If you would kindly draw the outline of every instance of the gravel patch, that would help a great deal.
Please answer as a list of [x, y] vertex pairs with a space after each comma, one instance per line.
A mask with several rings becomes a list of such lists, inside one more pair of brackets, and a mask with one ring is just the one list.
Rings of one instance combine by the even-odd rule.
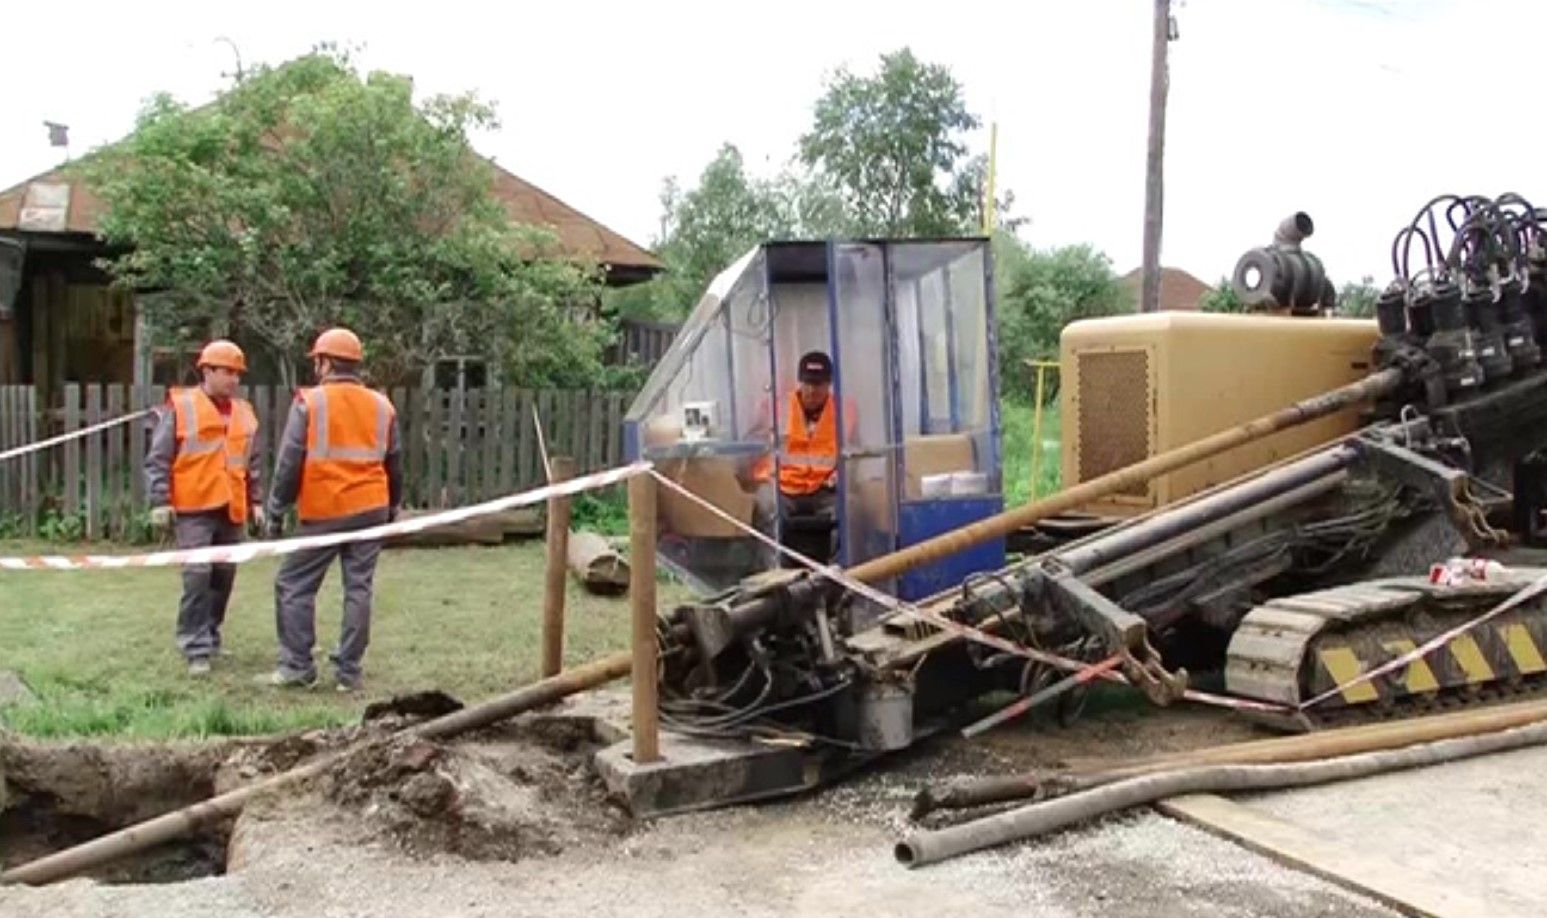
[[[585, 778], [561, 768], [563, 755], [526, 751], [486, 735], [432, 755], [412, 745], [390, 750], [390, 766], [364, 774], [342, 769], [303, 793], [248, 808], [232, 843], [242, 854], [227, 876], [153, 887], [69, 883], [45, 889], [0, 888], [0, 915], [280, 916], [525, 915], [559, 918], [625, 914], [654, 918], [860, 914], [932, 917], [955, 914], [1112, 918], [1155, 915], [1294, 916], [1394, 914], [1335, 886], [1148, 811], [1038, 841], [997, 849], [910, 871], [895, 863], [891, 846], [911, 826], [906, 817], [920, 785], [960, 777], [1063, 765], [1201, 744], [1216, 734], [1217, 717], [1177, 712], [1143, 720], [1116, 712], [1066, 731], [1006, 730], [987, 743], [940, 739], [888, 760], [831, 788], [795, 800], [675, 817], [623, 828], [602, 820], [558, 833], [556, 806], [589, 807]], [[478, 825], [536, 827], [561, 844], [524, 846], [516, 862], [500, 858], [501, 849], [459, 850], [424, 829], [466, 831], [470, 815]], [[520, 800], [483, 782], [505, 775], [524, 796]], [[419, 816], [410, 833], [401, 832], [405, 811]], [[467, 800], [499, 803], [479, 812]]]

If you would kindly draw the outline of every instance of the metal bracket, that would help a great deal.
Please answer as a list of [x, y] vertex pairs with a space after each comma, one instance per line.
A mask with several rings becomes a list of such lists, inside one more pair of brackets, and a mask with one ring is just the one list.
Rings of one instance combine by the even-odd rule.
[[[1355, 441], [1376, 470], [1412, 487], [1429, 492], [1437, 501], [1472, 551], [1501, 547], [1509, 544], [1509, 534], [1491, 526], [1487, 518], [1489, 509], [1511, 503], [1512, 495], [1474, 477], [1467, 472], [1426, 456], [1407, 445], [1399, 445], [1386, 437], [1365, 435]], [[1491, 493], [1488, 497], [1479, 499], [1473, 488]], [[1414, 425], [1409, 423], [1408, 430], [1412, 432]]]
[[1181, 669], [1173, 673], [1165, 669], [1157, 652], [1148, 640], [1148, 625], [1143, 619], [1124, 609], [1082, 581], [1070, 570], [1056, 560], [1048, 559], [1041, 564], [1042, 599], [1054, 609], [1070, 616], [1101, 641], [1107, 652], [1123, 655], [1123, 672], [1151, 701], [1159, 705], [1167, 705], [1181, 698], [1187, 687], [1187, 672]]

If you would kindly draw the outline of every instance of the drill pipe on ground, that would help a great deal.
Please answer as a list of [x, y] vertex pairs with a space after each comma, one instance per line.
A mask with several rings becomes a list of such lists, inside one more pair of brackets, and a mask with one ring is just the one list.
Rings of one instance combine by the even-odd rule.
[[253, 796], [322, 774], [337, 763], [371, 745], [407, 735], [438, 739], [483, 727], [630, 674], [632, 655], [623, 652], [574, 668], [477, 705], [405, 729], [387, 737], [366, 741], [325, 755], [290, 770], [212, 798], [117, 831], [85, 843], [17, 866], [0, 874], [0, 884], [19, 883], [40, 885], [59, 880], [196, 831], [202, 826], [236, 816]]
[[1495, 707], [1321, 731], [1316, 733], [1251, 741], [1167, 754], [1114, 768], [1084, 772], [1044, 774], [1030, 773], [955, 781], [939, 789], [925, 787], [916, 794], [911, 818], [918, 819], [936, 810], [971, 808], [1031, 798], [1041, 800], [1148, 774], [1194, 766], [1284, 763], [1378, 751], [1470, 735], [1483, 731], [1511, 729], [1547, 719], [1547, 701], [1528, 701]]
[[900, 863], [913, 868], [1012, 841], [1029, 839], [1112, 812], [1186, 794], [1284, 789], [1355, 779], [1390, 771], [1413, 768], [1547, 743], [1547, 722], [1539, 721], [1531, 725], [1376, 752], [1288, 764], [1214, 765], [1180, 769], [1135, 777], [943, 829], [912, 834], [895, 845], [894, 854]]

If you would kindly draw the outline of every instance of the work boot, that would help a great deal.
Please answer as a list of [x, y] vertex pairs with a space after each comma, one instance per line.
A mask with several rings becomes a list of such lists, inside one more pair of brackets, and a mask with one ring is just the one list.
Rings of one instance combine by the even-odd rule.
[[316, 674], [305, 675], [289, 672], [282, 669], [277, 669], [270, 673], [258, 676], [254, 680], [256, 684], [276, 688], [299, 688], [310, 689], [315, 687], [317, 680]]
[[211, 672], [211, 665], [208, 659], [202, 658], [188, 659], [187, 666], [187, 673], [190, 678], [201, 678], [209, 676]]
[[352, 694], [357, 692], [362, 688], [360, 680], [349, 680], [341, 678], [336, 681], [335, 691], [340, 694]]

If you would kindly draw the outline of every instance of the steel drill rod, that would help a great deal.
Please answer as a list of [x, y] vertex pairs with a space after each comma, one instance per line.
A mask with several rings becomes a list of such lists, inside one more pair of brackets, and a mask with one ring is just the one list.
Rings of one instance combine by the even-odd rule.
[[482, 727], [625, 676], [631, 671], [632, 657], [627, 653], [618, 653], [539, 681], [508, 694], [398, 732], [391, 737], [368, 740], [325, 755], [290, 770], [30, 862], [0, 873], [0, 884], [22, 883], [40, 885], [63, 879], [191, 833], [204, 826], [238, 815], [252, 797], [322, 774], [338, 762], [375, 743], [407, 734], [439, 739]]
[[1286, 764], [1214, 765], [1180, 769], [1127, 779], [940, 830], [915, 833], [901, 840], [893, 850], [898, 861], [910, 867], [933, 863], [973, 851], [1047, 834], [1106, 814], [1184, 794], [1237, 792], [1300, 787], [1360, 778], [1376, 774], [1431, 765], [1547, 743], [1547, 722], [1539, 721], [1530, 725], [1387, 750]]
[[1245, 444], [1335, 413], [1392, 392], [1404, 381], [1402, 370], [1391, 369], [1378, 372], [1357, 382], [1330, 391], [1064, 490], [1058, 493], [987, 518], [848, 569], [847, 574], [861, 581], [872, 583], [887, 580], [982, 543], [1005, 536], [1025, 526], [1147, 482], [1152, 479]]
[[1530, 701], [1479, 709], [1339, 728], [1301, 735], [1255, 740], [1166, 754], [1117, 767], [1084, 772], [1028, 773], [960, 780], [935, 788], [925, 787], [916, 794], [912, 816], [915, 820], [939, 809], [963, 809], [1027, 799], [1057, 796], [1151, 773], [1186, 767], [1209, 765], [1280, 763], [1376, 751], [1464, 736], [1480, 731], [1510, 729], [1547, 719], [1547, 701]]

